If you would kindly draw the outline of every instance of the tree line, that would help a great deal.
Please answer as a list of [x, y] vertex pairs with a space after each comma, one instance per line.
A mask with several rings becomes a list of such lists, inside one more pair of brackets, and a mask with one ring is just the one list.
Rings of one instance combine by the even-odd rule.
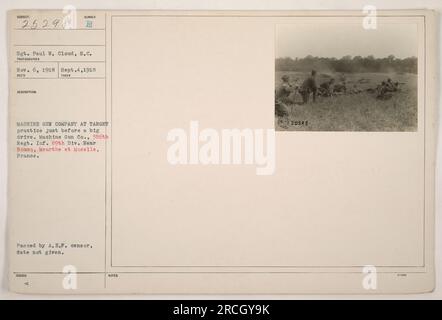
[[276, 71], [299, 71], [306, 72], [314, 69], [321, 72], [386, 72], [409, 73], [413, 73], [417, 74], [417, 57], [408, 57], [403, 59], [397, 58], [393, 55], [383, 58], [376, 58], [371, 55], [365, 57], [359, 56], [345, 56], [339, 59], [335, 58], [316, 57], [309, 55], [303, 58], [295, 58], [287, 57], [277, 58], [275, 62]]

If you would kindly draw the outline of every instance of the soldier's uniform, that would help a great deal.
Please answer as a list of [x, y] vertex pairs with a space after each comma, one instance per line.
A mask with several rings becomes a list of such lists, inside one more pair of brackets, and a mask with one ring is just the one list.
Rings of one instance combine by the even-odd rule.
[[289, 83], [288, 82], [284, 82], [277, 88], [275, 96], [276, 100], [281, 102], [284, 103], [289, 103], [290, 101], [289, 97], [292, 92], [292, 89]]
[[289, 82], [289, 77], [290, 76], [286, 75], [281, 76], [282, 82], [279, 87], [275, 90], [275, 100], [284, 103], [292, 103], [291, 99], [289, 97], [294, 90], [295, 89]]
[[386, 83], [387, 92], [388, 91], [392, 92], [397, 90], [394, 89], [396, 89], [395, 86], [390, 78], [389, 78]]
[[382, 100], [386, 100], [391, 98], [392, 96], [392, 94], [389, 86], [387, 82], [383, 81], [379, 87], [378, 85], [377, 92], [378, 93], [376, 98]]
[[313, 102], [315, 102], [316, 98], [317, 88], [315, 76], [317, 72], [313, 70], [311, 76], [304, 81], [301, 86], [299, 91], [302, 96], [303, 102], [303, 103], [307, 103], [309, 100], [310, 93], [313, 93]]
[[282, 76], [282, 83], [275, 91], [275, 115], [282, 117], [288, 116], [288, 111], [287, 104], [292, 103], [292, 102], [289, 97], [292, 92], [292, 87], [289, 82], [289, 78], [287, 75], [283, 75], [285, 76]]

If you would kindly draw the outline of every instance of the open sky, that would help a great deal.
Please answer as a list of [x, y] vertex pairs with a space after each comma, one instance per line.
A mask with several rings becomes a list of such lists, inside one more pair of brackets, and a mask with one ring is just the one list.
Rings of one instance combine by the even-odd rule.
[[333, 23], [314, 23], [308, 24], [304, 23], [302, 24], [286, 24], [277, 26], [276, 41], [276, 57], [283, 57], [302, 58], [308, 55], [323, 57], [333, 57], [340, 58], [345, 55], [358, 56], [356, 55], [365, 56], [372, 55], [376, 58], [381, 58], [392, 54], [398, 58], [404, 58], [413, 56], [417, 57], [418, 39], [418, 32], [416, 24], [393, 23], [387, 24], [378, 24], [375, 30], [365, 30], [361, 24]]

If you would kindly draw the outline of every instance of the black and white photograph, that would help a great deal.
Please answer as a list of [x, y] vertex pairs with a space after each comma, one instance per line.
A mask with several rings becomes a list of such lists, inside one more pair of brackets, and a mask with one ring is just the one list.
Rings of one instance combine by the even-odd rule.
[[325, 24], [294, 24], [278, 25], [276, 29], [275, 90], [275, 130], [281, 131], [416, 131], [418, 115], [417, 100], [418, 66], [418, 45], [417, 26], [413, 24], [378, 24], [376, 29], [364, 29], [362, 24]]

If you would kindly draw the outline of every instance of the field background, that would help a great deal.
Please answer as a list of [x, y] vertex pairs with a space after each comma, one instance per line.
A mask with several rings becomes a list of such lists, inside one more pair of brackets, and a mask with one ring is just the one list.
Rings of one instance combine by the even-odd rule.
[[[289, 116], [282, 118], [275, 116], [275, 130], [280, 131], [417, 131], [417, 75], [409, 73], [317, 73], [317, 86], [331, 77], [335, 77], [335, 83], [340, 83], [339, 79], [343, 74], [346, 78], [347, 90], [352, 88], [355, 83], [363, 92], [356, 94], [351, 94], [329, 97], [317, 97], [316, 103], [312, 103], [312, 96], [307, 104], [301, 106], [302, 99], [299, 94], [292, 94], [295, 104], [287, 105]], [[399, 86], [400, 91], [393, 93], [393, 97], [387, 100], [376, 99], [376, 94], [366, 92], [366, 88], [374, 88], [389, 77], [394, 82], [404, 83]], [[308, 77], [309, 73], [286, 71], [276, 71], [276, 89], [281, 83], [281, 77], [286, 74], [291, 78], [289, 83], [299, 85]], [[308, 121], [308, 125], [295, 125], [300, 121]], [[366, 79], [367, 83], [358, 83], [358, 79]]]

